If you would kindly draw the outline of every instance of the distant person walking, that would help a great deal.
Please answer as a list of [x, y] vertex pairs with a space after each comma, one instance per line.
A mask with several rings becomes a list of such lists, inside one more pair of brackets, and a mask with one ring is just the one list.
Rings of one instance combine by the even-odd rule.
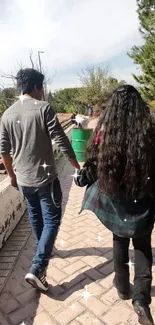
[[88, 109], [88, 116], [91, 117], [92, 117], [93, 113], [93, 110], [90, 106]]
[[[22, 93], [21, 99], [6, 110], [2, 117], [1, 124], [1, 152], [2, 158], [10, 179], [11, 185], [18, 188], [24, 195], [26, 200], [31, 227], [37, 241], [37, 250], [30, 269], [25, 278], [27, 282], [39, 289], [44, 291], [48, 290], [48, 284], [46, 280], [46, 271], [61, 221], [61, 208], [62, 194], [55, 163], [51, 139], [54, 139], [60, 148], [75, 168], [80, 167], [77, 161], [69, 140], [63, 130], [55, 113], [48, 103], [42, 100], [43, 96], [43, 84], [44, 76], [39, 72], [33, 69], [21, 69], [17, 75], [17, 87]], [[13, 158], [9, 155], [12, 149]]]
[[73, 125], [74, 124], [77, 125], [76, 118], [77, 114], [75, 113], [73, 113], [71, 117], [71, 121]]

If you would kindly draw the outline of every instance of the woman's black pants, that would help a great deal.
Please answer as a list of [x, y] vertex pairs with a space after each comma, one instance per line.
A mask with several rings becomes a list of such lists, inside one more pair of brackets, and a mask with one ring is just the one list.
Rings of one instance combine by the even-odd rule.
[[[151, 294], [152, 272], [152, 266], [153, 260], [152, 256], [151, 239], [151, 232], [150, 234], [138, 238], [132, 239], [134, 248], [134, 264], [133, 266], [135, 270], [134, 285], [133, 296], [132, 301], [138, 300], [147, 305], [151, 304]], [[113, 250], [114, 264], [115, 278], [118, 290], [123, 293], [126, 293], [129, 287], [129, 264], [128, 266], [129, 258], [129, 248], [130, 238], [124, 238], [113, 235]]]

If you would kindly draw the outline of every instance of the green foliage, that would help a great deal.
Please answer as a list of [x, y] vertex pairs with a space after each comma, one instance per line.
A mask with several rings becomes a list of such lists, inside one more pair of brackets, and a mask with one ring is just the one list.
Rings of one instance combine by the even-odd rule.
[[74, 109], [74, 107], [69, 105], [66, 105], [65, 108], [64, 108], [66, 113], [71, 114], [73, 113]]
[[84, 105], [78, 101], [79, 88], [65, 88], [65, 89], [57, 91], [52, 95], [50, 91], [48, 95], [48, 100], [51, 105], [57, 114], [58, 113], [71, 113], [74, 111], [80, 111], [82, 114], [85, 109]]
[[151, 110], [155, 112], [155, 100], [154, 100], [149, 103]]
[[125, 81], [120, 81], [120, 82], [115, 78], [112, 77], [110, 72], [108, 68], [103, 66], [99, 64], [100, 65], [92, 66], [88, 66], [84, 69], [83, 69], [79, 75], [81, 83], [83, 87], [79, 91], [79, 93], [77, 99], [88, 107], [89, 105], [93, 107], [95, 109], [101, 108], [104, 104], [105, 101], [112, 91], [121, 84], [125, 84]]
[[17, 89], [9, 87], [11, 88], [8, 88], [0, 89], [0, 118], [1, 116], [6, 109], [13, 104], [16, 99], [16, 90]]
[[142, 35], [145, 42], [142, 46], [134, 46], [129, 54], [130, 57], [133, 58], [135, 64], [140, 65], [142, 72], [142, 74], [138, 76], [134, 75], [135, 80], [140, 84], [140, 89], [145, 98], [151, 100], [155, 99], [155, 0], [137, 0], [138, 10], [137, 10], [140, 22], [140, 31]]
[[6, 109], [6, 106], [5, 106], [1, 104], [0, 105], [0, 119], [2, 115]]

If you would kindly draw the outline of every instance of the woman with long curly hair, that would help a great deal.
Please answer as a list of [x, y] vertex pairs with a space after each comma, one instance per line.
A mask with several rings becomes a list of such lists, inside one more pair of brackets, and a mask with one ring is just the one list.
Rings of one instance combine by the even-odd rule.
[[[114, 268], [115, 276], [113, 282], [121, 299], [125, 300], [130, 298], [129, 261], [129, 248], [130, 238], [132, 238], [135, 254], [134, 265], [135, 269], [134, 288], [132, 298], [133, 307], [139, 318], [139, 323], [143, 325], [150, 325], [154, 324], [149, 307], [151, 300], [152, 263], [151, 235], [154, 224], [155, 181], [155, 122], [148, 107], [141, 97], [139, 93], [133, 86], [128, 85], [124, 85], [117, 88], [109, 98], [107, 105], [100, 118], [97, 126], [89, 142], [86, 155], [86, 162], [84, 166], [76, 180], [76, 184], [80, 186], [88, 185], [85, 195], [82, 208], [93, 211], [101, 221], [113, 234], [113, 250]], [[96, 175], [94, 171], [96, 167]]]

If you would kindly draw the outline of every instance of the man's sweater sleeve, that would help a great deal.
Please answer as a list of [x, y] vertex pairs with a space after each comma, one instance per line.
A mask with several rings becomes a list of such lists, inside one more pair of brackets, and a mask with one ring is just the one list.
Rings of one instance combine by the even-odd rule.
[[54, 139], [57, 144], [62, 152], [69, 160], [74, 159], [75, 159], [75, 154], [72, 147], [70, 142], [63, 129], [54, 111], [50, 106], [51, 105], [47, 105], [45, 109], [44, 116], [45, 121], [45, 125], [49, 134], [52, 139]]
[[3, 155], [10, 154], [11, 149], [11, 145], [7, 129], [5, 119], [3, 115], [2, 118], [0, 122], [0, 154]]

